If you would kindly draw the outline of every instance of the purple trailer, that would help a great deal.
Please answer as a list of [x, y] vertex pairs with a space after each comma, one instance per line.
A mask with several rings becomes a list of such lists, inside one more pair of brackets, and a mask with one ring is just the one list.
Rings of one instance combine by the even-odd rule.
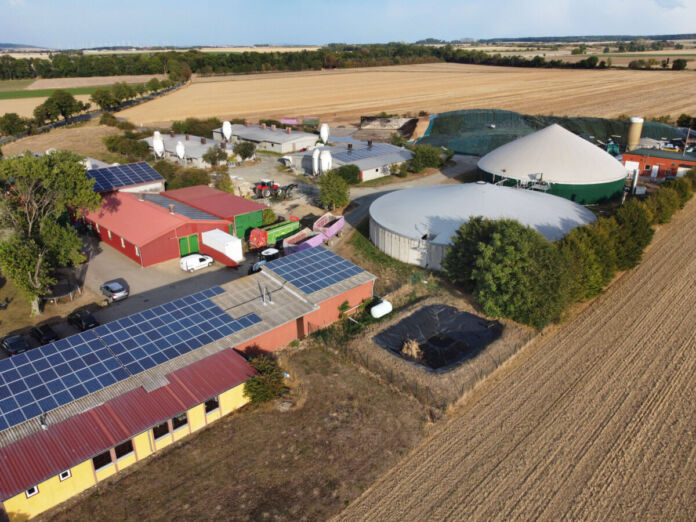
[[286, 254], [287, 255], [320, 245], [326, 240], [323, 234], [315, 232], [308, 228], [304, 228], [295, 234], [284, 239], [283, 242], [283, 247]]
[[345, 220], [343, 216], [337, 216], [330, 213], [326, 213], [316, 220], [312, 227], [315, 232], [323, 234], [326, 240], [328, 241], [335, 236], [339, 236], [345, 224]]

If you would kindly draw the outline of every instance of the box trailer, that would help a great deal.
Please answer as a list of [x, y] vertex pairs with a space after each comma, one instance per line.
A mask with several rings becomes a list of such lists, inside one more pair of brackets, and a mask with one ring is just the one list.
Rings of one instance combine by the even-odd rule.
[[244, 259], [241, 239], [218, 229], [202, 232], [201, 236], [203, 244], [216, 251], [224, 255], [237, 263], [241, 263]]
[[337, 216], [330, 213], [326, 213], [316, 220], [312, 227], [315, 232], [322, 234], [327, 241], [336, 236], [340, 236], [342, 230], [345, 224], [345, 218], [342, 216]]
[[264, 227], [253, 229], [250, 234], [249, 241], [249, 247], [256, 249], [268, 246], [273, 246], [279, 241], [293, 234], [298, 231], [300, 227], [299, 218], [291, 217], [290, 220]]
[[308, 228], [304, 228], [295, 234], [284, 239], [283, 242], [283, 248], [286, 254], [286, 255], [297, 252], [320, 245], [326, 240], [323, 234], [316, 232]]

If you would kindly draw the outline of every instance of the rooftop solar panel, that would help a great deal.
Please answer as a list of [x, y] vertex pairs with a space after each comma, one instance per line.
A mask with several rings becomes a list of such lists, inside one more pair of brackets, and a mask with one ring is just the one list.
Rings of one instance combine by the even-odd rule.
[[221, 287], [214, 287], [197, 293], [121, 319], [0, 361], [0, 430], [16, 425], [111, 385], [260, 322], [261, 318], [254, 313], [234, 320], [210, 299], [224, 292]]
[[366, 147], [334, 153], [333, 158], [344, 163], [348, 163], [364, 159], [393, 153], [395, 150], [399, 150], [398, 148], [392, 145], [383, 143], [377, 143], [370, 147]]
[[264, 267], [269, 269], [307, 294], [311, 294], [363, 272], [361, 268], [322, 247], [318, 246], [270, 262]]
[[95, 192], [106, 192], [129, 186], [156, 181], [160, 181], [164, 178], [146, 162], [138, 162], [130, 164], [114, 166], [98, 169], [92, 169], [87, 171], [87, 176], [95, 181], [94, 188]]

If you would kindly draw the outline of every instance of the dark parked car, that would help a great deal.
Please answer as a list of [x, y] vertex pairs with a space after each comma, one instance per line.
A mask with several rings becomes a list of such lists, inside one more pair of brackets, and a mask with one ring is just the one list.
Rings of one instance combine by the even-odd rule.
[[46, 325], [36, 326], [31, 329], [31, 335], [42, 345], [50, 343], [59, 339], [59, 337], [56, 333], [50, 326]]
[[111, 302], [119, 301], [127, 298], [130, 292], [123, 285], [116, 281], [110, 281], [105, 283], [100, 287], [101, 291], [107, 298]]
[[86, 331], [99, 325], [98, 321], [94, 317], [92, 314], [85, 310], [78, 310], [68, 315], [67, 320], [69, 324], [82, 331]]
[[20, 335], [11, 335], [3, 338], [0, 344], [5, 352], [10, 356], [18, 354], [26, 351], [29, 349], [29, 345], [24, 337]]

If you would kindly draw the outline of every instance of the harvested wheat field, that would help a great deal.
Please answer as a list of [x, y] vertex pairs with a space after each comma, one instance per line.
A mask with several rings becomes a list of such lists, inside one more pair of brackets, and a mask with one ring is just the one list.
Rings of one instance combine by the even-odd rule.
[[[33, 118], [33, 112], [35, 107], [46, 101], [47, 97], [34, 97], [30, 98], [0, 99], [0, 115], [12, 112], [16, 113], [20, 116], [29, 118]], [[90, 95], [76, 95], [75, 99], [88, 103], [90, 100]]]
[[612, 288], [571, 321], [538, 338], [465, 399], [452, 419], [411, 453], [340, 515], [342, 520], [520, 520], [693, 520], [696, 513], [696, 347], [693, 328], [696, 321], [696, 201], [692, 201], [670, 224], [659, 231], [641, 266], [617, 280]]
[[34, 152], [44, 152], [48, 149], [53, 148], [63, 150], [69, 150], [84, 155], [98, 158], [108, 152], [103, 142], [103, 137], [119, 134], [121, 131], [114, 127], [99, 125], [93, 120], [85, 124], [69, 128], [63, 128], [55, 129], [49, 132], [31, 136], [12, 142], [2, 146], [3, 154], [7, 156], [21, 153], [27, 150]]
[[430, 64], [293, 73], [277, 73], [229, 77], [227, 81], [194, 83], [167, 96], [118, 113], [137, 124], [163, 124], [188, 117], [244, 117], [254, 119], [261, 117], [317, 116], [330, 121], [355, 121], [360, 115], [382, 112], [399, 113], [438, 112], [471, 108], [499, 108], [534, 114], [576, 115], [613, 117], [623, 113], [647, 116], [669, 114], [696, 113], [696, 78], [690, 71], [569, 70], [533, 69], [436, 63]]

